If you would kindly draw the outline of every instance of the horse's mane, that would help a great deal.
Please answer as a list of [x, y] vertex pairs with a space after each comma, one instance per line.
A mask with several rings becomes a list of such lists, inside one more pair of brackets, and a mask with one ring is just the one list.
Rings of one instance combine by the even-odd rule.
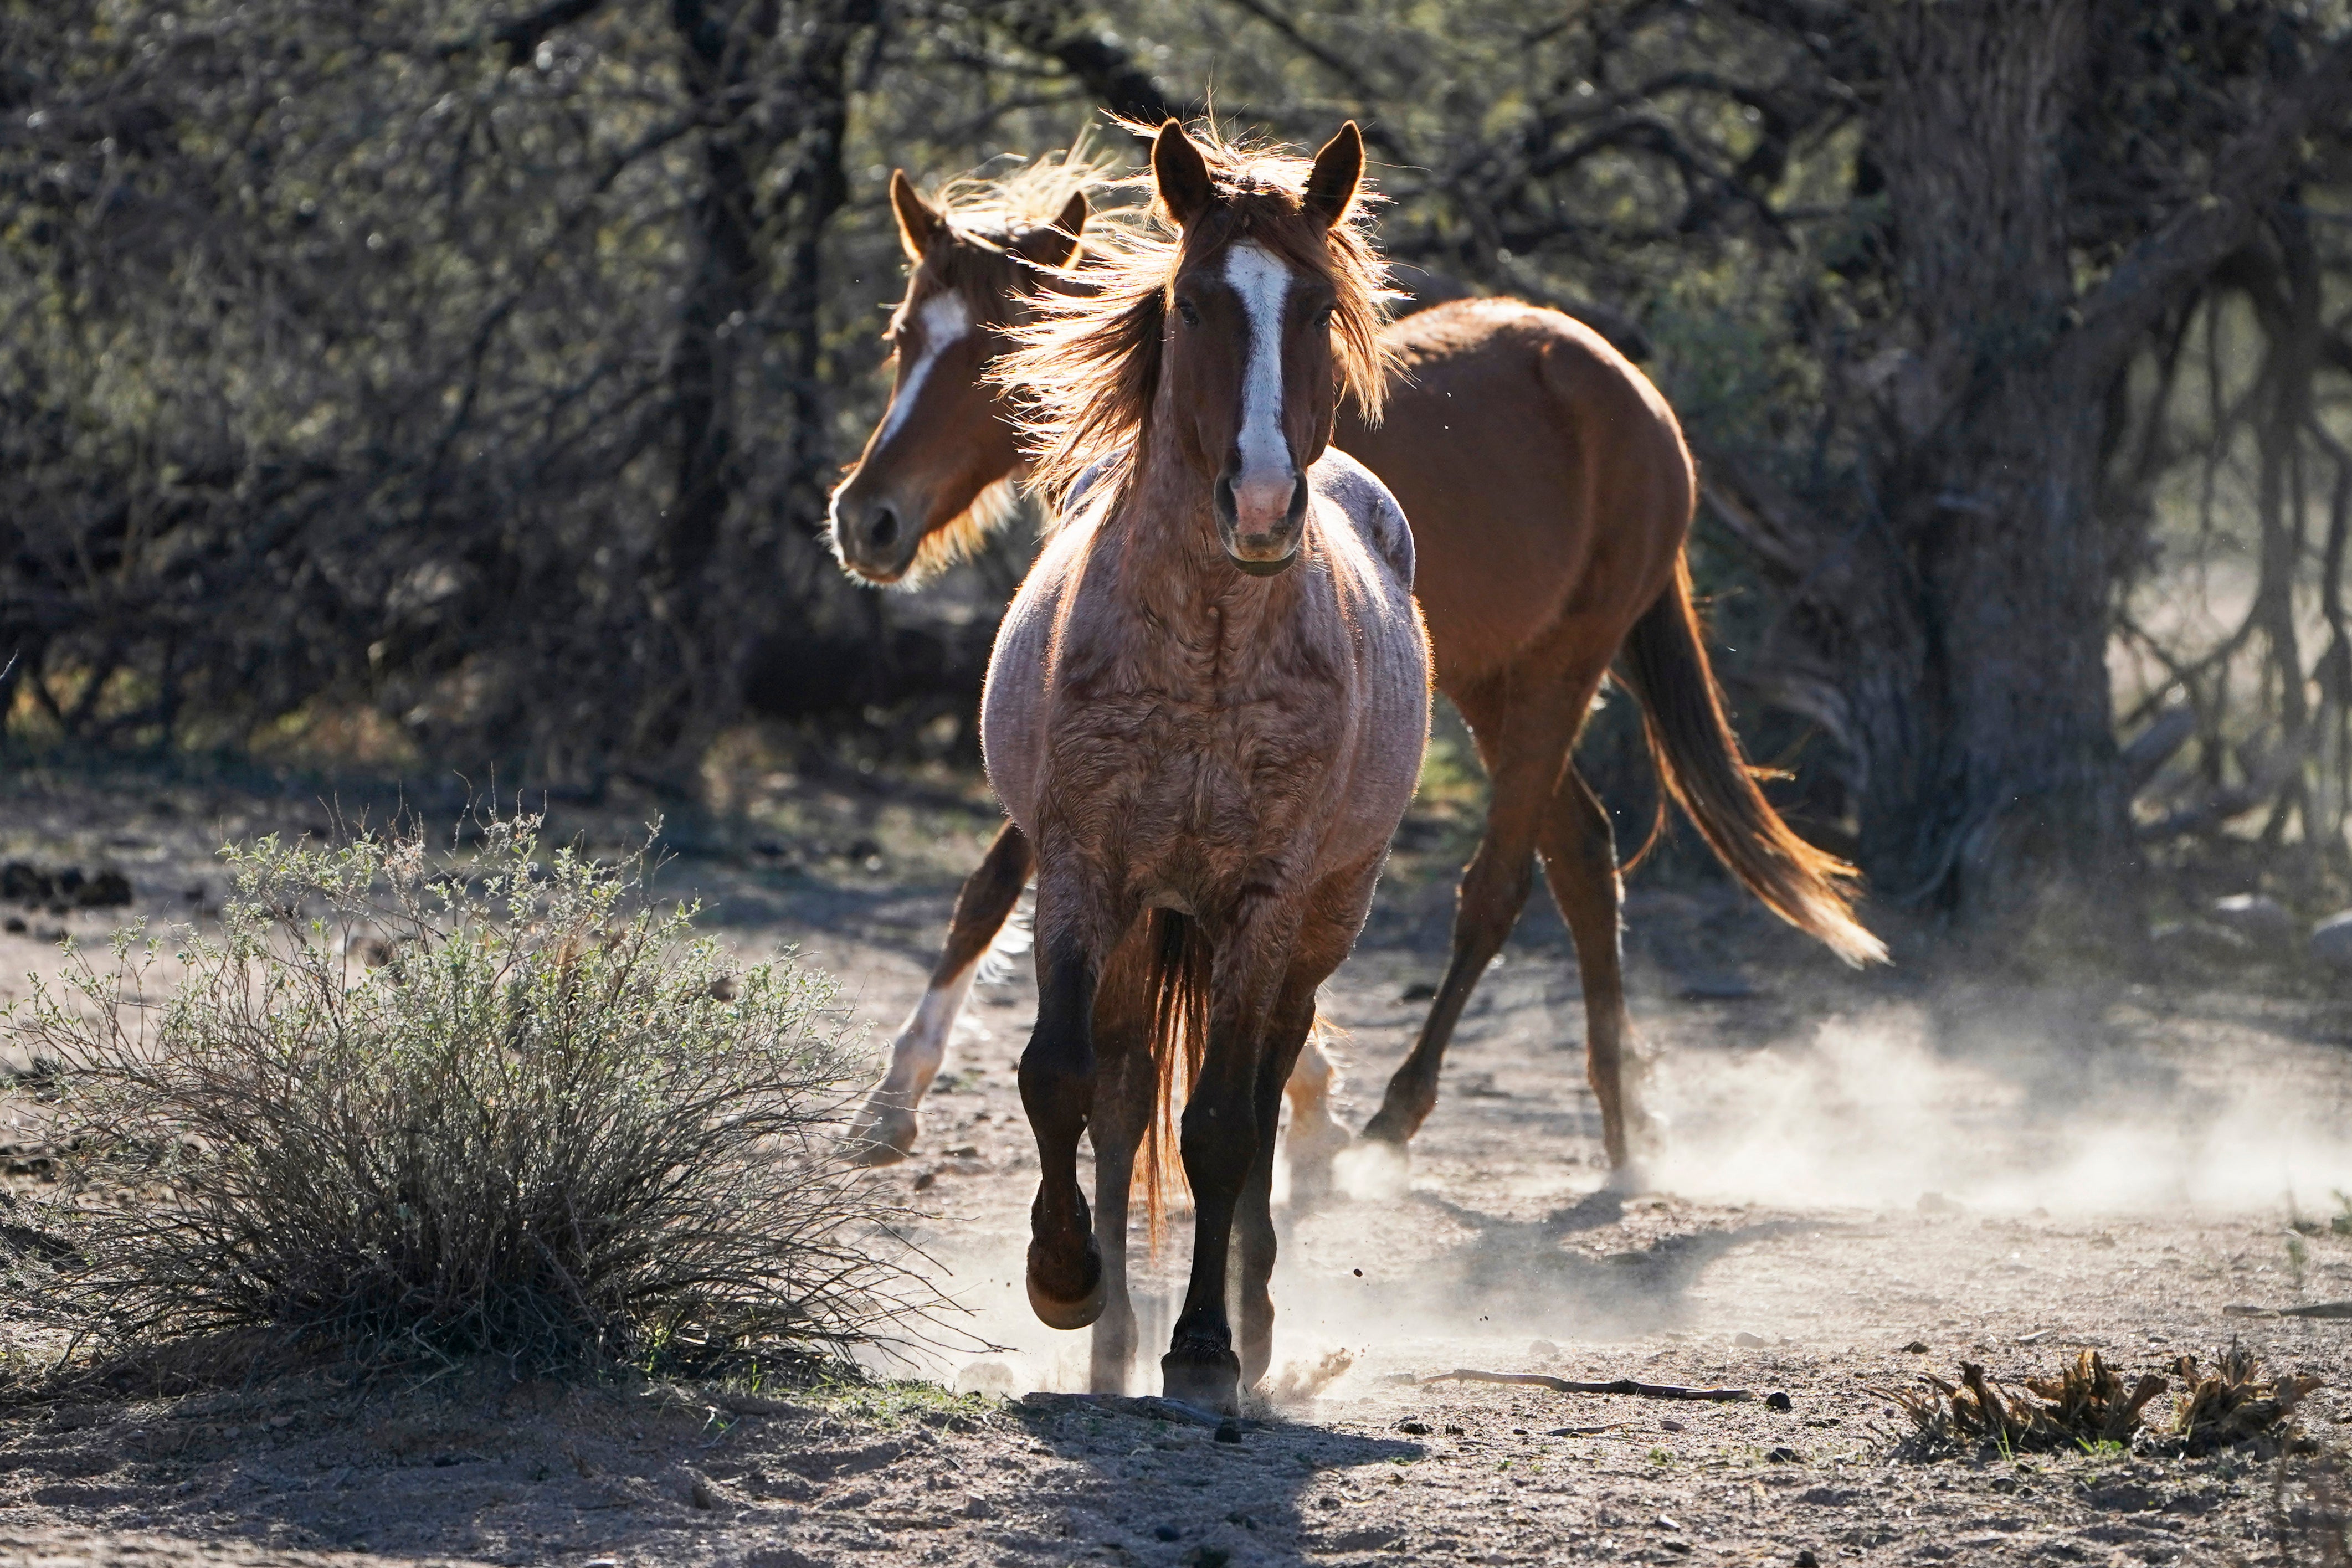
[[[1186, 128], [1208, 165], [1220, 202], [1185, 232], [1155, 202], [1146, 221], [1113, 227], [1097, 243], [1090, 226], [1085, 291], [1041, 296], [1034, 320], [1013, 331], [1020, 347], [999, 360], [988, 373], [1024, 406], [1022, 434], [1033, 457], [1030, 486], [1058, 509], [1082, 475], [1100, 462], [1111, 485], [1091, 486], [1097, 494], [1115, 494], [1122, 486], [1158, 387], [1170, 284], [1188, 251], [1210, 251], [1247, 237], [1330, 282], [1337, 297], [1332, 345], [1343, 389], [1369, 422], [1380, 417], [1390, 356], [1380, 337], [1391, 299], [1386, 267], [1370, 236], [1371, 193], [1361, 190], [1339, 222], [1325, 231], [1301, 210], [1310, 162], [1223, 137], [1212, 123]], [[1122, 120], [1121, 127], [1148, 138], [1157, 129]]]
[[1129, 192], [1136, 183], [1116, 157], [1095, 146], [1088, 136], [1082, 136], [1069, 149], [1022, 162], [993, 174], [984, 172], [1004, 159], [992, 160], [977, 170], [950, 177], [928, 199], [956, 228], [1002, 246], [1028, 232], [1053, 224], [1072, 195], [1084, 193], [1097, 209], [1088, 215], [1088, 235], [1099, 222], [1118, 222], [1118, 206], [1105, 207], [1094, 200], [1104, 193]]

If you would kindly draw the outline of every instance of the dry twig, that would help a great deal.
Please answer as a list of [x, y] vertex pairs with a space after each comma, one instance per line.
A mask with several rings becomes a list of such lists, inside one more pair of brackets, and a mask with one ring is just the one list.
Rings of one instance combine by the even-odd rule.
[[1738, 1388], [1704, 1388], [1642, 1383], [1629, 1378], [1597, 1382], [1576, 1381], [1538, 1374], [1513, 1374], [1458, 1369], [1419, 1380], [1422, 1385], [1450, 1381], [1472, 1382], [1542, 1387], [1563, 1394], [1623, 1395], [1659, 1399], [1719, 1402], [1745, 1402], [1757, 1397], [1751, 1390]]

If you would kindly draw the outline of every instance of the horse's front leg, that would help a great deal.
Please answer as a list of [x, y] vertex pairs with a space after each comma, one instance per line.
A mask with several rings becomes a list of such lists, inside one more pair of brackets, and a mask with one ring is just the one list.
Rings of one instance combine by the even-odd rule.
[[1078, 1145], [1091, 1113], [1096, 1074], [1092, 1013], [1097, 982], [1097, 963], [1084, 937], [1066, 922], [1046, 925], [1047, 889], [1040, 887], [1041, 938], [1038, 950], [1039, 1011], [1032, 1037], [1018, 1064], [1019, 1086], [1040, 1157], [1041, 1181], [1032, 1211], [1032, 1239], [1027, 1253], [1026, 1281], [1030, 1302], [1040, 1320], [1052, 1327], [1073, 1330], [1091, 1325], [1101, 1313], [1105, 1294], [1102, 1259], [1075, 1168]]
[[1236, 1354], [1226, 1304], [1228, 1267], [1238, 1207], [1264, 1154], [1270, 1154], [1272, 1113], [1278, 1110], [1282, 1073], [1264, 1074], [1264, 1051], [1276, 986], [1285, 971], [1296, 920], [1267, 916], [1238, 921], [1219, 943], [1214, 967], [1207, 1051], [1181, 1123], [1181, 1154], [1196, 1209], [1188, 1291], [1162, 1365], [1165, 1394], [1225, 1414], [1238, 1414], [1242, 1362]]

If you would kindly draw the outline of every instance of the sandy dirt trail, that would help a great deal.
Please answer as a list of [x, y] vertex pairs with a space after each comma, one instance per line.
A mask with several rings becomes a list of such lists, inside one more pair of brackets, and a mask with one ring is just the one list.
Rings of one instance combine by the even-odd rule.
[[[2352, 1436], [2352, 1322], [2229, 1316], [2224, 1308], [2352, 1298], [2352, 1238], [2327, 1228], [2352, 1175], [2352, 1016], [2303, 982], [2252, 973], [2230, 984], [1931, 985], [1905, 970], [1855, 977], [1720, 893], [1637, 890], [1629, 910], [1635, 1017], [1670, 1136], [1652, 1192], [1609, 1192], [1580, 1052], [1580, 1010], [1564, 931], [1534, 910], [1471, 1007], [1410, 1170], [1366, 1165], [1316, 1207], [1284, 1205], [1275, 1375], [1297, 1395], [1244, 1426], [1238, 1443], [1127, 1402], [1084, 1400], [1085, 1339], [1036, 1325], [1018, 1288], [1034, 1161], [1013, 1076], [1034, 1004], [1024, 957], [977, 989], [913, 1158], [880, 1177], [924, 1214], [917, 1237], [992, 1350], [938, 1355], [919, 1369], [941, 1386], [839, 1393], [520, 1383], [480, 1369], [423, 1385], [347, 1385], [324, 1374], [226, 1391], [18, 1412], [0, 1432], [0, 1563], [371, 1562], [877, 1563], [2320, 1563], [2329, 1454], [2277, 1461], [2242, 1450], [2190, 1460], [2108, 1451], [1913, 1462], [1883, 1388], [1978, 1361], [2004, 1379], [2050, 1372], [2088, 1345], [2130, 1375], [2243, 1339], [2277, 1368], [2324, 1376], [2304, 1427], [2328, 1451]], [[743, 845], [678, 862], [665, 886], [699, 888], [726, 938], [755, 952], [790, 942], [835, 975], [878, 1047], [918, 994], [965, 845], [986, 821], [928, 821], [929, 859], [878, 842], [822, 864]], [[1444, 956], [1447, 846], [1402, 866], [1325, 1006], [1346, 1034], [1348, 1120], [1358, 1124], [1409, 1042]], [[86, 798], [21, 785], [6, 854], [113, 856], [160, 913], [201, 873], [208, 811], [103, 801], [101, 836]], [[1758, 1400], [1717, 1406], [1416, 1380], [1457, 1367], [1748, 1388]], [[1187, 1238], [1182, 1216], [1139, 1278], [1147, 1351], [1164, 1343]], [[7, 974], [41, 960], [32, 933], [0, 937]], [[296, 800], [240, 806], [248, 829], [309, 810]]]

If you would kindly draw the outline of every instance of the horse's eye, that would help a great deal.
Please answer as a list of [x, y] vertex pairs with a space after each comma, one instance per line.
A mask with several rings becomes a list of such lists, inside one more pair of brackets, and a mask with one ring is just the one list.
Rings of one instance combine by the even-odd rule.
[[1191, 300], [1180, 298], [1176, 302], [1177, 309], [1181, 319], [1186, 326], [1196, 328], [1200, 325], [1200, 318], [1198, 310]]
[[1316, 323], [1318, 329], [1328, 329], [1333, 324], [1336, 315], [1336, 304], [1324, 306], [1317, 315]]

